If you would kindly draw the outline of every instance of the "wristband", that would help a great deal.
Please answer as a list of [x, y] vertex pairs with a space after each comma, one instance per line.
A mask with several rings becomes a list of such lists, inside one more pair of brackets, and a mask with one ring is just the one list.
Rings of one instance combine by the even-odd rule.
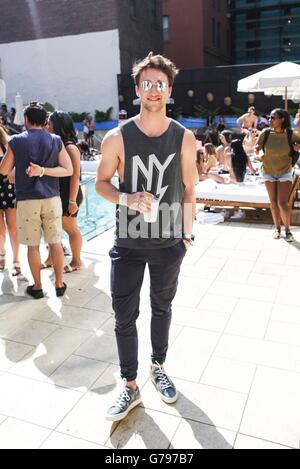
[[127, 194], [125, 193], [120, 193], [119, 196], [119, 205], [122, 206], [127, 206]]
[[69, 200], [69, 205], [75, 205], [76, 203], [77, 202], [73, 200]]
[[44, 176], [45, 172], [45, 167], [41, 167], [41, 171], [39, 177], [42, 178]]
[[188, 242], [189, 242], [192, 246], [195, 239], [195, 236], [192, 234], [183, 234], [183, 240], [187, 241]]

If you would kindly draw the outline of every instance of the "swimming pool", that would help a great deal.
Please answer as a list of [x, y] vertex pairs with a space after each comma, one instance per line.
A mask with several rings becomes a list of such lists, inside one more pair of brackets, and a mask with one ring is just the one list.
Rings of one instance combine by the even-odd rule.
[[[95, 175], [83, 174], [82, 177], [81, 186], [84, 196], [84, 200], [80, 208], [78, 216], [78, 225], [81, 233], [85, 240], [88, 241], [114, 226], [115, 224], [115, 212], [116, 206], [98, 195], [95, 189]], [[114, 178], [112, 182], [117, 186], [117, 178]]]

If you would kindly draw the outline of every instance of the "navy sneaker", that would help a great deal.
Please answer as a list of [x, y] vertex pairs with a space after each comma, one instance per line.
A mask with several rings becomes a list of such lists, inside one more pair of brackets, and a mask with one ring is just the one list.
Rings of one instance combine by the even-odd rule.
[[113, 406], [109, 408], [106, 414], [106, 420], [116, 422], [121, 420], [125, 418], [131, 410], [141, 403], [140, 391], [138, 387], [134, 390], [130, 389], [126, 384], [126, 380], [123, 381], [125, 385], [124, 389], [119, 396]]
[[150, 372], [150, 376], [151, 380], [155, 386], [160, 396], [163, 401], [169, 404], [176, 402], [178, 398], [178, 394], [175, 386], [171, 379], [167, 375], [163, 367], [160, 364], [156, 363], [152, 365]]

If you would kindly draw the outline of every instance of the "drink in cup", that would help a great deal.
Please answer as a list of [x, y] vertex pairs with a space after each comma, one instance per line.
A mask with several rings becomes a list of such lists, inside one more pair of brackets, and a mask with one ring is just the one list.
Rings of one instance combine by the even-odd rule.
[[151, 211], [144, 213], [143, 212], [144, 217], [144, 221], [147, 223], [155, 223], [157, 219], [158, 215], [159, 205], [159, 196], [156, 196], [152, 198]]

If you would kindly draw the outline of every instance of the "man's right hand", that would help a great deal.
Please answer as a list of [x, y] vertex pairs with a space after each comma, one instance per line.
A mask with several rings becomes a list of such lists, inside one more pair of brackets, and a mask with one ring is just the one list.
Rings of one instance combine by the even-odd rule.
[[138, 193], [131, 194], [127, 194], [127, 207], [133, 210], [134, 210], [138, 211], [142, 213], [146, 213], [151, 211], [152, 203], [154, 197], [153, 194], [146, 192], [136, 192]]

